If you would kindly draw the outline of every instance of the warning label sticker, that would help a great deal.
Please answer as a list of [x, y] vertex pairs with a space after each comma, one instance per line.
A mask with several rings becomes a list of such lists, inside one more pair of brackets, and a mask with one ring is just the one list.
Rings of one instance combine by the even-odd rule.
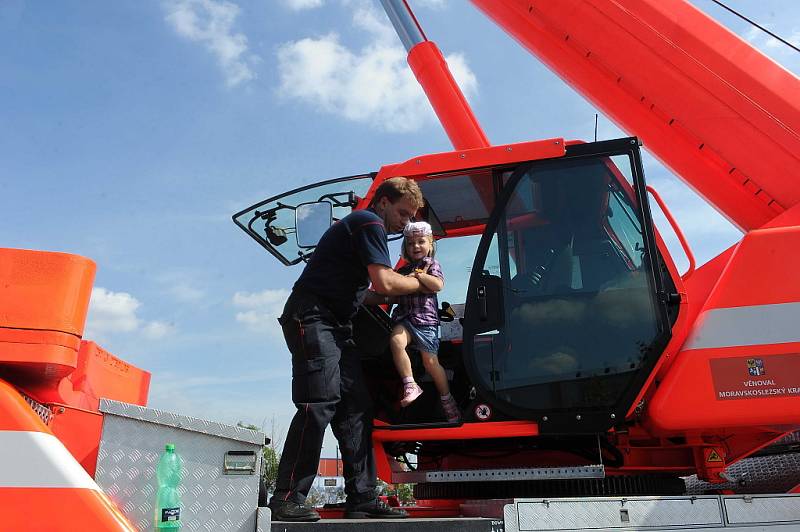
[[712, 449], [711, 448], [707, 454], [706, 462], [712, 463], [715, 462], [720, 462], [724, 461], [722, 459], [716, 450]]
[[754, 398], [800, 396], [800, 354], [788, 354], [786, 355], [767, 355], [755, 357], [735, 357], [709, 360], [717, 400], [747, 399]]

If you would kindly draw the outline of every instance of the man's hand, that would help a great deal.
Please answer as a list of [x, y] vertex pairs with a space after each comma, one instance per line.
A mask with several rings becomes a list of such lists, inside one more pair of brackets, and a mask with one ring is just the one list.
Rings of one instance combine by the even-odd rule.
[[391, 305], [396, 303], [396, 298], [391, 296], [387, 296], [370, 290], [366, 292], [365, 298], [362, 304], [369, 305]]
[[428, 274], [427, 272], [431, 264], [427, 264], [424, 269], [416, 269], [413, 273], [419, 281], [421, 285], [420, 292], [432, 294], [441, 291], [444, 286], [443, 280], [438, 277]]

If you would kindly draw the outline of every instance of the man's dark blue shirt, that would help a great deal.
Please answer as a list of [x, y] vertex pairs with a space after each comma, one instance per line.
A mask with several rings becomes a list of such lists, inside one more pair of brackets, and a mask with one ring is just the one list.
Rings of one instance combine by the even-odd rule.
[[321, 238], [311, 258], [294, 286], [294, 290], [313, 293], [341, 320], [345, 321], [355, 314], [358, 306], [363, 300], [369, 284], [368, 265], [373, 264], [383, 265], [391, 268], [386, 232], [383, 221], [374, 211], [368, 209], [353, 212], [331, 226]]

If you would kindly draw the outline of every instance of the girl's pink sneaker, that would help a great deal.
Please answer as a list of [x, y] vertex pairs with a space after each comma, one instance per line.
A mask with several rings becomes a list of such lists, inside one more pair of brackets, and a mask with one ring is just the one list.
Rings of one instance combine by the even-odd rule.
[[404, 384], [403, 395], [400, 401], [401, 407], [405, 407], [409, 405], [421, 395], [423, 391], [415, 382], [412, 382]]

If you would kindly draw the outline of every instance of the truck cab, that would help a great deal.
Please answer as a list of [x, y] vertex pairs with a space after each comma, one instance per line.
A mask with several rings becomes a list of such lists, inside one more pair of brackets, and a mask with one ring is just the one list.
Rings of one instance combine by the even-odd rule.
[[[416, 179], [426, 201], [416, 218], [430, 222], [437, 240], [437, 256], [445, 275], [445, 289], [438, 294], [442, 309], [440, 361], [445, 368], [465, 424], [514, 420], [535, 421], [541, 434], [594, 434], [623, 423], [669, 340], [679, 308], [676, 283], [681, 281], [671, 261], [664, 261], [651, 220], [637, 139], [628, 138], [592, 143], [568, 142], [558, 139], [429, 155], [381, 168], [379, 172], [330, 180], [272, 197], [234, 215], [234, 222], [281, 262], [289, 266], [307, 260], [324, 229], [354, 209], [366, 208], [378, 183], [397, 175]], [[386, 344], [391, 321], [384, 307], [362, 307], [353, 323], [376, 406], [377, 422], [397, 429], [447, 425], [438, 406], [435, 390], [416, 356], [415, 373], [428, 393], [403, 410], [398, 404], [400, 382]]]

